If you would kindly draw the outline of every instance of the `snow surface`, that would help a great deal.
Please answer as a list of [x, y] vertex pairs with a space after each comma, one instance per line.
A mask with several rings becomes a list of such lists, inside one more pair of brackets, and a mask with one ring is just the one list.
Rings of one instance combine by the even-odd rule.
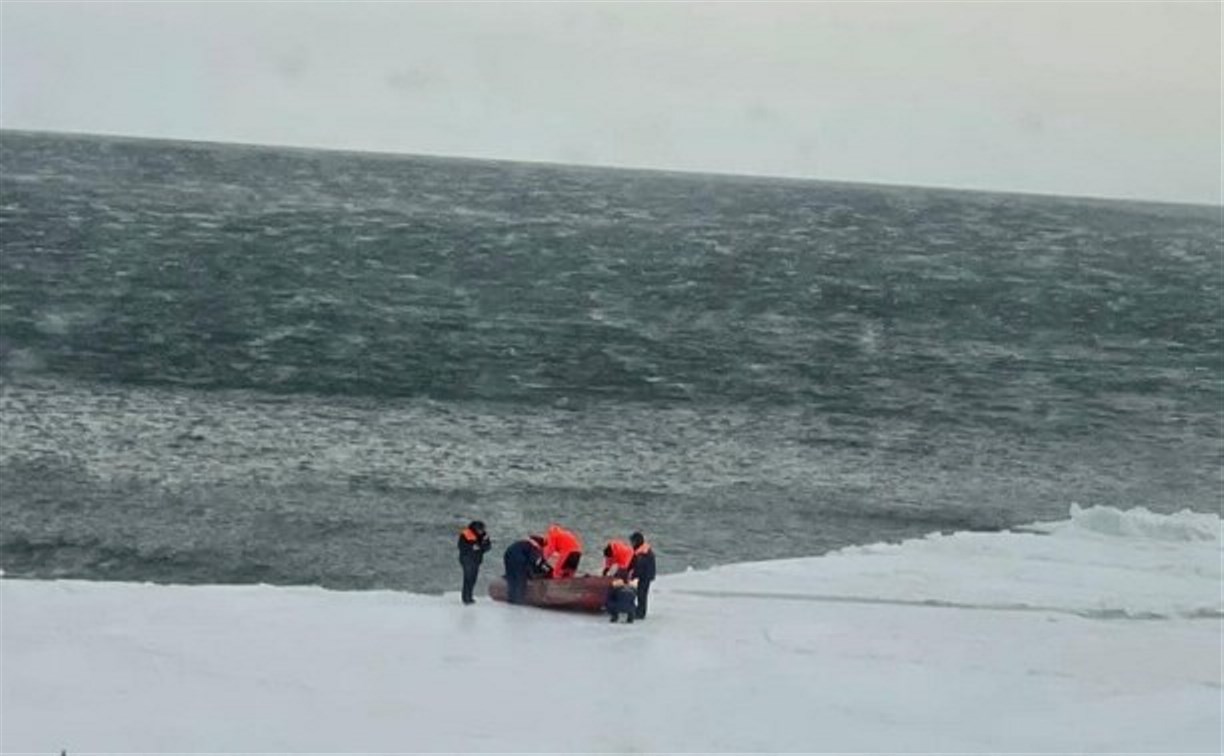
[[847, 549], [825, 557], [738, 565], [659, 578], [647, 622], [611, 625], [605, 619], [481, 601], [465, 608], [457, 597], [258, 586], [169, 586], [69, 581], [0, 580], [0, 751], [45, 753], [238, 751], [689, 752], [733, 751], [874, 752], [1220, 752], [1222, 747], [1222, 542], [1220, 517], [1186, 512], [1171, 516], [1098, 508], [1071, 511], [1071, 519], [1010, 533], [964, 533]]

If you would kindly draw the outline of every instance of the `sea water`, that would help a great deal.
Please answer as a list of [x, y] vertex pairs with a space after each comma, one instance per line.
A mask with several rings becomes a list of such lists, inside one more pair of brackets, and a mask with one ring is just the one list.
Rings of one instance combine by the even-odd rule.
[[1220, 208], [766, 179], [9, 132], [0, 132], [0, 562], [6, 575], [176, 582], [310, 584], [349, 589], [457, 590], [456, 532], [471, 518], [485, 519], [495, 543], [481, 580], [499, 572], [501, 547], [556, 520], [585, 537], [588, 567], [599, 567], [602, 541], [641, 529], [655, 543], [661, 571], [826, 552], [835, 548], [955, 530], [991, 530], [1066, 517], [1072, 504], [1220, 513], [1224, 494], [1224, 228]]

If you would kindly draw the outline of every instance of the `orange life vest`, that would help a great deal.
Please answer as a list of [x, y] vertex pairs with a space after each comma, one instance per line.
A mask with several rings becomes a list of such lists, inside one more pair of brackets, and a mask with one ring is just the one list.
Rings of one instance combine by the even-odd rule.
[[545, 544], [542, 550], [543, 558], [554, 568], [553, 577], [568, 577], [570, 573], [562, 574], [562, 567], [571, 553], [582, 551], [582, 544], [579, 538], [573, 533], [553, 523], [548, 529]]
[[546, 558], [561, 552], [567, 553], [582, 550], [581, 540], [573, 533], [557, 525], [551, 525], [548, 530], [544, 550], [544, 554]]
[[613, 553], [609, 556], [605, 557], [605, 564], [604, 569], [605, 573], [613, 568], [622, 569], [628, 569], [634, 553], [633, 549], [627, 542], [619, 540], [612, 540], [607, 543]]

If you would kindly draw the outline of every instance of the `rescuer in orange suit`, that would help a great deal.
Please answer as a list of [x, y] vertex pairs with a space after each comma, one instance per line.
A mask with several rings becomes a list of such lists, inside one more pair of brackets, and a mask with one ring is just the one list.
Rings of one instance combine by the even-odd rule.
[[543, 551], [544, 559], [552, 569], [551, 578], [563, 578], [572, 577], [576, 573], [582, 552], [582, 544], [578, 536], [554, 523], [549, 526]]
[[614, 539], [607, 542], [603, 550], [605, 561], [602, 575], [614, 574], [623, 570], [627, 572], [634, 554], [634, 548], [626, 541]]

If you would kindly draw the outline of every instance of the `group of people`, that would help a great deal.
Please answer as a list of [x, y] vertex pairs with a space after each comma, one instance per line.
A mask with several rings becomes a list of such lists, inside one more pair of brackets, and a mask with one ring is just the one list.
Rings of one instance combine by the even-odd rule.
[[[582, 540], [575, 534], [555, 523], [543, 534], [534, 534], [508, 545], [503, 555], [508, 601], [515, 604], [523, 603], [528, 579], [564, 579], [576, 576], [582, 553]], [[613, 579], [606, 606], [614, 623], [623, 612], [629, 622], [645, 618], [650, 586], [656, 576], [655, 555], [641, 532], [633, 532], [628, 542], [617, 539], [608, 541], [603, 548], [604, 561], [603, 576], [613, 575]], [[465, 605], [475, 602], [472, 594], [483, 557], [493, 546], [482, 521], [474, 520], [460, 532], [458, 543], [459, 560], [463, 570], [462, 600]]]
[[641, 532], [635, 531], [631, 535], [628, 543], [620, 540], [611, 540], [605, 546], [603, 552], [605, 559], [603, 574], [613, 573], [614, 578], [606, 607], [610, 615], [610, 622], [617, 622], [619, 614], [624, 613], [629, 623], [646, 617], [649, 589], [656, 575], [656, 564], [653, 550]]

